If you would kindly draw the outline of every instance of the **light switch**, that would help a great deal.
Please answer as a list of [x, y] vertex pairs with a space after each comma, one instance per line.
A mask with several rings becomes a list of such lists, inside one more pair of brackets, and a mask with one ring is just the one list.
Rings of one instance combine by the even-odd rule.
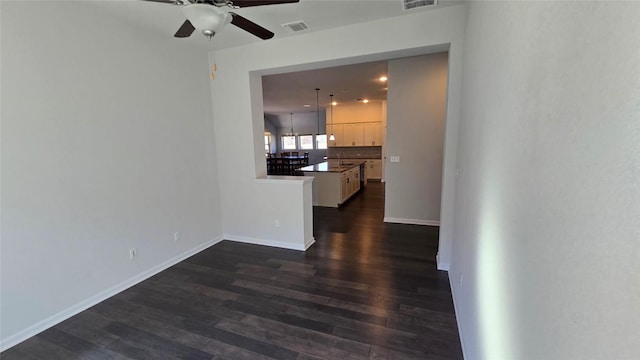
[[390, 159], [391, 162], [394, 163], [399, 163], [400, 161], [400, 157], [398, 156], [391, 156]]

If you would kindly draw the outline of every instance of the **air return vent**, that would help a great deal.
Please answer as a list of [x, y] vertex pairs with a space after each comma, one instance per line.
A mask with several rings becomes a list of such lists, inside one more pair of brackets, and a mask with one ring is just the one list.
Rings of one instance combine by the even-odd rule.
[[309, 26], [303, 21], [297, 21], [289, 23], [283, 24], [281, 25], [284, 27], [291, 32], [296, 32], [303, 31], [309, 29]]
[[404, 10], [412, 10], [418, 8], [435, 5], [437, 0], [404, 0], [403, 2], [403, 6]]

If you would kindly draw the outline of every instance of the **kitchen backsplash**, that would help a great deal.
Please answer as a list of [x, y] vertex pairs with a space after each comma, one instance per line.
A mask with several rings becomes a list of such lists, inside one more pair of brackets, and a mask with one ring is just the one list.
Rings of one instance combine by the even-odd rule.
[[327, 150], [327, 158], [332, 159], [342, 158], [345, 159], [381, 159], [382, 155], [382, 147], [378, 146], [367, 146], [365, 147], [329, 147]]

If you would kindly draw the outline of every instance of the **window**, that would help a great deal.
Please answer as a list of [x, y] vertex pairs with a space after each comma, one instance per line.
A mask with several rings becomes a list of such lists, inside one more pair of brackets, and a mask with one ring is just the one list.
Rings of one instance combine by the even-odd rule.
[[313, 135], [301, 135], [300, 137], [299, 135], [300, 144], [300, 148], [304, 150], [314, 149], [313, 140]]
[[316, 138], [316, 149], [327, 149], [327, 135], [325, 134], [321, 134], [323, 135], [317, 135]]
[[271, 133], [269, 132], [265, 132], [264, 139], [265, 152], [268, 153], [270, 153], [271, 145]]
[[296, 144], [296, 136], [294, 135], [289, 135], [287, 136], [282, 136], [282, 146], [283, 150], [295, 150], [297, 149]]

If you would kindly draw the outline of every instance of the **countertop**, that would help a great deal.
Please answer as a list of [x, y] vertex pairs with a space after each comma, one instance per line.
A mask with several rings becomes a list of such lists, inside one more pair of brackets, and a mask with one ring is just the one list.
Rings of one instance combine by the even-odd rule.
[[[348, 161], [355, 160], [364, 160], [362, 161], [369, 160], [380, 160], [383, 158], [379, 157], [372, 157], [362, 156], [346, 157], [342, 156], [344, 157], [340, 157], [341, 159], [350, 160]], [[329, 157], [325, 158], [328, 160], [332, 160], [337, 161], [339, 158], [337, 157]]]
[[343, 172], [366, 163], [365, 161], [353, 161], [345, 162], [334, 160], [330, 160], [328, 161], [319, 163], [314, 165], [310, 165], [305, 167], [300, 168], [299, 171], [306, 172]]

